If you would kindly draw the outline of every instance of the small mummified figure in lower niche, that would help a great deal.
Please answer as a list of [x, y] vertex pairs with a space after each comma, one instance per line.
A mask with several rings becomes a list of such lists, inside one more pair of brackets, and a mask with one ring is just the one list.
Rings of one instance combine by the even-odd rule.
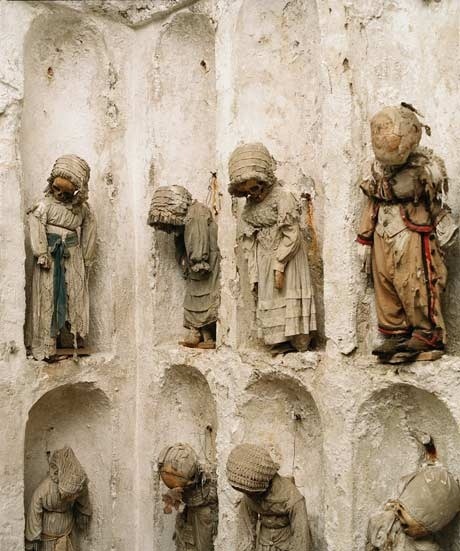
[[174, 510], [183, 509], [177, 514], [174, 538], [177, 551], [214, 551], [214, 539], [217, 533], [218, 513], [217, 488], [217, 481], [215, 473], [212, 469], [207, 469], [202, 466], [193, 448], [189, 444], [177, 443], [167, 447], [161, 452], [158, 463], [158, 468], [161, 478], [169, 490], [163, 497], [165, 514], [169, 514]]
[[32, 551], [77, 551], [72, 544], [71, 538], [74, 527], [83, 532], [87, 531], [92, 512], [88, 494], [88, 481], [87, 476], [71, 448], [65, 447], [54, 452], [51, 456], [49, 463], [49, 476], [42, 481], [33, 494], [26, 519], [25, 539], [26, 537], [25, 549]]
[[247, 260], [250, 283], [257, 302], [256, 317], [259, 337], [276, 352], [305, 351], [309, 348], [311, 333], [316, 330], [316, 312], [307, 251], [307, 241], [300, 225], [301, 208], [294, 195], [282, 187], [274, 173], [275, 161], [262, 143], [249, 143], [236, 147], [229, 160], [229, 193], [235, 197], [246, 197], [246, 202], [242, 213], [241, 228], [238, 239], [241, 244]]
[[244, 494], [239, 506], [238, 514], [236, 551], [310, 551], [312, 547], [305, 500], [291, 479], [277, 474], [279, 467], [263, 447], [251, 444], [242, 444], [234, 448], [228, 457], [226, 470], [229, 483], [236, 490]]
[[460, 509], [460, 489], [458, 482], [448, 470], [443, 466], [437, 458], [436, 449], [430, 436], [423, 433], [424, 458], [419, 468], [413, 473], [402, 478], [398, 488], [398, 498], [388, 501], [384, 507], [384, 511], [371, 517], [368, 525], [366, 551], [443, 551], [433, 536], [449, 525]]
[[89, 329], [89, 304], [88, 281], [89, 271], [94, 259], [96, 244], [96, 221], [87, 202], [90, 168], [86, 161], [75, 155], [64, 155], [56, 160], [50, 175], [44, 197], [29, 212], [30, 242], [35, 261], [33, 275], [32, 298], [32, 352], [35, 359], [56, 359], [59, 355], [59, 349], [72, 349], [76, 354], [83, 346], [83, 339], [87, 336]]
[[182, 185], [160, 186], [154, 193], [149, 213], [148, 224], [159, 230], [174, 234], [177, 260], [181, 267], [186, 281], [186, 288], [184, 300], [184, 327], [188, 329], [188, 334], [180, 344], [193, 348], [211, 349], [215, 347], [216, 324], [220, 299], [219, 275], [220, 271], [220, 254], [217, 242], [217, 225], [209, 208], [197, 201], [192, 200], [191, 194]]
[[399, 106], [384, 108], [371, 119], [372, 144], [376, 159], [373, 164], [371, 177], [360, 184], [361, 189], [367, 198], [358, 233], [359, 252], [363, 262], [363, 271], [372, 272], [379, 331], [387, 340], [371, 352], [382, 361], [397, 363], [419, 359], [434, 359], [442, 354], [446, 341], [446, 334], [442, 311], [441, 297], [446, 285], [447, 273], [443, 253], [454, 242], [458, 229], [445, 202], [448, 181], [444, 162], [429, 149], [419, 146], [423, 127], [413, 107], [404, 103]]

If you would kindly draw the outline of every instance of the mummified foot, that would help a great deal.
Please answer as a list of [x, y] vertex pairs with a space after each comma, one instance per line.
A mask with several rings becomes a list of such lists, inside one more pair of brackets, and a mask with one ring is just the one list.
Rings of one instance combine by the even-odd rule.
[[204, 327], [200, 329], [200, 333], [203, 341], [198, 344], [198, 348], [203, 349], [214, 349], [216, 348], [216, 344], [214, 338], [214, 333], [210, 327]]
[[404, 336], [389, 336], [391, 337], [386, 337], [385, 341], [380, 345], [375, 348], [372, 352], [372, 355], [378, 356], [379, 358], [390, 357], [398, 351], [398, 347], [408, 339]]
[[397, 348], [398, 351], [403, 352], [412, 352], [419, 353], [429, 351], [440, 351], [444, 350], [444, 345], [440, 339], [435, 338], [429, 339], [417, 334], [413, 334], [411, 338], [406, 340], [400, 344]]
[[184, 339], [185, 340], [179, 341], [179, 345], [191, 348], [196, 348], [200, 342], [201, 338], [201, 335], [199, 330], [197, 329], [191, 328], [186, 335]]

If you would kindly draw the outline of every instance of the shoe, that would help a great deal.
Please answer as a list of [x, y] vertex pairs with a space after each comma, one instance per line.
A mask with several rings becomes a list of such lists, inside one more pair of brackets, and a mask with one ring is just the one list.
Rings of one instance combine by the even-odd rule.
[[378, 356], [379, 358], [391, 356], [398, 351], [398, 347], [403, 344], [407, 340], [407, 336], [394, 336], [390, 337], [387, 337], [383, 343], [377, 347], [372, 351], [372, 355]]
[[405, 341], [398, 345], [397, 350], [399, 352], [414, 352], [419, 353], [428, 351], [439, 350], [444, 350], [444, 344], [439, 340], [433, 340], [430, 342], [427, 338], [426, 340], [418, 337], [416, 334], [413, 334], [410, 339], [406, 339]]

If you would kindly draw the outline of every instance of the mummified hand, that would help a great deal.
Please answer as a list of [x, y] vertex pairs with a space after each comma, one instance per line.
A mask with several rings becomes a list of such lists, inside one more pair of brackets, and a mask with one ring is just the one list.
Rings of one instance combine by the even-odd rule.
[[360, 260], [361, 272], [368, 274], [371, 274], [371, 246], [367, 245], [358, 244], [358, 255]]
[[284, 277], [284, 272], [281, 272], [275, 269], [274, 274], [274, 284], [275, 288], [279, 290], [283, 289], [284, 285], [285, 275]]
[[37, 263], [41, 268], [46, 269], [50, 269], [50, 260], [48, 256], [49, 255], [44, 254], [39, 257], [38, 256]]
[[182, 502], [182, 498], [183, 488], [179, 487], [177, 488], [171, 489], [166, 493], [162, 495], [162, 499], [164, 503], [164, 514], [172, 514], [173, 509], [178, 510]]

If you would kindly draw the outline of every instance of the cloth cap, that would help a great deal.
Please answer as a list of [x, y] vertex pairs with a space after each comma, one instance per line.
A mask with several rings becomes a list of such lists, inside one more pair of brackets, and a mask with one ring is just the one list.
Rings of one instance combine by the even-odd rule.
[[417, 524], [425, 527], [427, 534], [437, 532], [444, 528], [454, 517], [460, 509], [460, 488], [455, 478], [442, 465], [428, 465], [403, 480], [403, 488], [397, 501]]
[[383, 165], [388, 166], [401, 165], [405, 163], [411, 153], [413, 153], [420, 142], [422, 133], [422, 125], [415, 112], [411, 109], [402, 105], [386, 107], [377, 113], [371, 120], [371, 131], [372, 145], [375, 156]]
[[152, 199], [148, 219], [148, 225], [155, 226], [161, 228], [164, 226], [184, 226], [185, 222], [185, 218], [189, 207], [192, 202], [192, 197], [188, 190], [179, 185], [173, 185], [171, 186], [162, 186], [155, 190]]
[[158, 462], [158, 468], [160, 472], [163, 471], [170, 472], [173, 474], [178, 474], [188, 481], [194, 480], [199, 470], [199, 464], [197, 455], [193, 448], [189, 444], [183, 443], [177, 443], [173, 445], [165, 447], [160, 454]]
[[226, 472], [229, 483], [234, 487], [241, 490], [251, 492], [264, 492], [268, 487], [270, 482], [279, 469], [279, 465], [274, 462], [267, 450], [260, 446], [252, 444], [242, 444], [235, 447], [230, 453], [227, 461]]
[[230, 182], [228, 190], [231, 195], [238, 196], [243, 196], [246, 194], [238, 190], [238, 186], [242, 183], [250, 179], [255, 179], [269, 186], [273, 185], [275, 178], [274, 174], [275, 162], [268, 150], [262, 143], [250, 143], [239, 146], [235, 149], [230, 157], [228, 165]]
[[86, 485], [88, 480], [85, 472], [75, 455], [72, 449], [68, 447], [63, 448], [55, 451], [52, 455], [50, 461], [50, 476], [53, 481], [57, 483], [60, 493], [72, 495], [80, 494]]
[[90, 168], [86, 161], [76, 155], [63, 155], [56, 160], [53, 166], [50, 177], [48, 180], [51, 184], [56, 177], [64, 178], [70, 181], [79, 190], [86, 188], [90, 177]]

